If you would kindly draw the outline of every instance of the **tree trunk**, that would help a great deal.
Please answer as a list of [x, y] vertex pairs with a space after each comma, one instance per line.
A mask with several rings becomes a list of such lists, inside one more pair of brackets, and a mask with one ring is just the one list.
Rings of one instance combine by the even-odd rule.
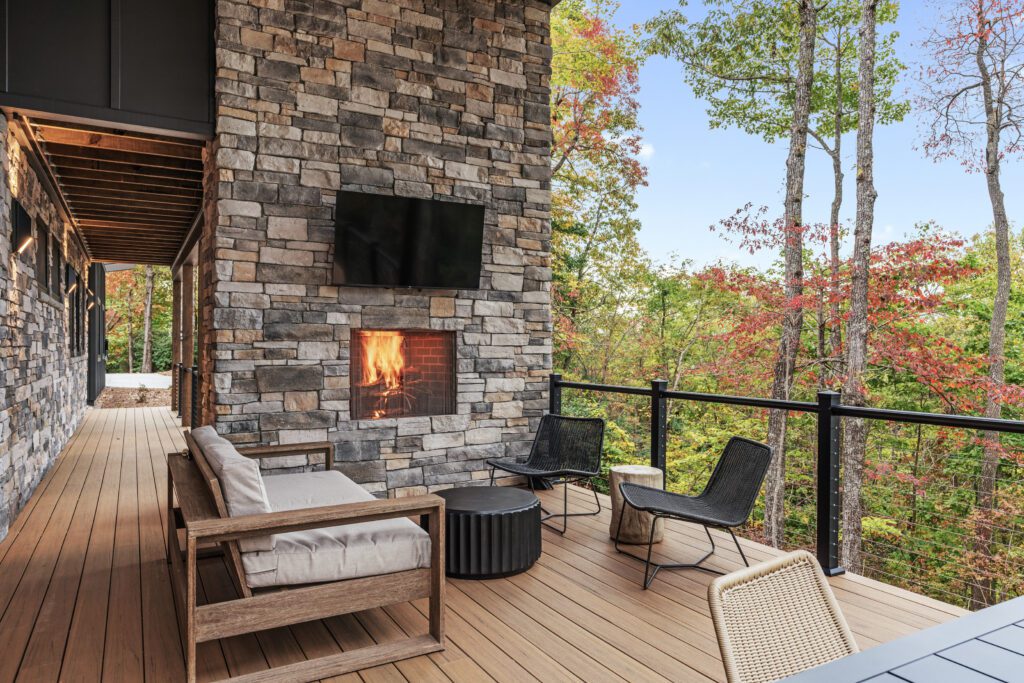
[[[850, 312], [847, 332], [846, 379], [843, 390], [844, 403], [862, 407], [865, 403], [864, 373], [867, 365], [868, 307], [869, 274], [875, 200], [877, 196], [873, 181], [873, 136], [875, 120], [874, 86], [876, 51], [876, 0], [864, 0], [861, 10], [858, 83], [857, 180], [856, 215], [852, 272]], [[861, 568], [862, 515], [862, 480], [869, 424], [863, 419], [848, 419], [845, 426], [842, 455], [842, 561], [848, 570], [859, 573]]]
[[143, 354], [141, 371], [145, 373], [153, 373], [152, 352], [152, 311], [154, 284], [154, 273], [152, 265], [146, 265], [145, 270], [144, 328], [143, 337]]
[[844, 35], [841, 31], [837, 37], [835, 49], [836, 56], [834, 66], [836, 86], [836, 107], [834, 124], [835, 128], [833, 145], [831, 153], [834, 181], [834, 193], [830, 216], [830, 259], [829, 263], [831, 300], [829, 310], [831, 321], [831, 332], [829, 342], [830, 368], [828, 384], [832, 386], [839, 373], [836, 360], [842, 343], [840, 304], [838, 296], [840, 261], [840, 214], [843, 201], [843, 190], [844, 174], [842, 164], [842, 134], [844, 114], [843, 101], [842, 55]]
[[[992, 87], [999, 87], [1000, 78], [994, 78], [985, 61], [987, 41], [983, 33], [979, 39], [977, 58], [986, 110], [986, 181], [993, 213], [997, 256], [997, 284], [989, 336], [989, 390], [986, 400], [985, 417], [1001, 418], [1001, 406], [995, 394], [1005, 379], [1005, 329], [1008, 305], [1011, 292], [1011, 271], [1009, 237], [1009, 227], [1000, 175], [1000, 136], [1002, 111]], [[976, 503], [978, 511], [974, 537], [974, 553], [984, 566], [990, 558], [993, 532], [990, 515], [994, 507], [996, 482], [1000, 458], [1000, 442], [998, 433], [986, 433], [984, 437], [984, 453], [977, 489]], [[995, 584], [982, 566], [981, 576], [975, 576], [972, 585], [970, 605], [972, 609], [980, 609], [994, 603]], [[979, 25], [986, 23], [983, 16], [979, 16]]]
[[[784, 226], [785, 294], [785, 308], [778, 351], [773, 373], [772, 398], [788, 400], [792, 388], [803, 321], [803, 215], [804, 181], [816, 34], [817, 10], [812, 0], [801, 0], [798, 63], [787, 166]], [[770, 543], [776, 547], [782, 546], [784, 538], [785, 447], [787, 412], [773, 409], [769, 414], [768, 439], [773, 455], [766, 482], [766, 535]]]
[[133, 342], [134, 344], [132, 318], [131, 311], [133, 310], [132, 289], [129, 289], [127, 298], [128, 302], [127, 331], [127, 344], [128, 366], [128, 373], [134, 373], [134, 361]]

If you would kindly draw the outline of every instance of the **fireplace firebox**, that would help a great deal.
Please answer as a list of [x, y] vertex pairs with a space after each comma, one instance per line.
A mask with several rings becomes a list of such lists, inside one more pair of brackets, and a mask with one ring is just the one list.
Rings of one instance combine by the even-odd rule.
[[454, 332], [423, 330], [353, 330], [351, 341], [351, 414], [353, 419], [364, 420], [451, 414], [456, 412], [456, 373]]

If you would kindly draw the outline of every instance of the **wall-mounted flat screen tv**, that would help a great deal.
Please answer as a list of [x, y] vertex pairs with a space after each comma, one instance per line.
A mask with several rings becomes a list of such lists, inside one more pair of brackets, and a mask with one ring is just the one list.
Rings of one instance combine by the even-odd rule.
[[455, 289], [476, 289], [480, 286], [483, 234], [484, 206], [472, 204], [341, 191], [337, 195], [334, 283], [339, 285]]

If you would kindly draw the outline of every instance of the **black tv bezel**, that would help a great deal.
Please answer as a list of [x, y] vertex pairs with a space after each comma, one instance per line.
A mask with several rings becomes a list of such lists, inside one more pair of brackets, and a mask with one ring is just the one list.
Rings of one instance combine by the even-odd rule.
[[[433, 197], [429, 198], [390, 194], [383, 194], [342, 189], [337, 191], [333, 210], [334, 230], [334, 245], [331, 275], [331, 285], [341, 287], [375, 289], [430, 290], [450, 291], [463, 290], [479, 290], [481, 286], [480, 281], [483, 276], [483, 246], [486, 229], [486, 205], [482, 203], [463, 201], [455, 201], [450, 199]], [[394, 284], [353, 283], [342, 281], [342, 267], [338, 258], [341, 228], [338, 222], [338, 211], [344, 194], [367, 196], [382, 200], [403, 200], [436, 204], [453, 204], [480, 209], [480, 220], [479, 225], [481, 246], [478, 259], [477, 280], [475, 286], [471, 287], [452, 285]]]

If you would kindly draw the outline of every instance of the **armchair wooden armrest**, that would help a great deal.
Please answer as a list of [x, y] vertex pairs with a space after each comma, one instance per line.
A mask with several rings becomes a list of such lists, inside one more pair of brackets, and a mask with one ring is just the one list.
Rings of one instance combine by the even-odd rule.
[[386, 499], [236, 517], [219, 518], [196, 521], [188, 526], [188, 537], [198, 542], [222, 542], [276, 533], [281, 533], [414, 516], [441, 516], [444, 511], [444, 499], [435, 495], [420, 496], [394, 499]]
[[258, 459], [287, 456], [317, 454], [323, 453], [325, 457], [325, 470], [333, 470], [334, 456], [334, 444], [327, 441], [322, 442], [310, 442], [290, 444], [244, 447], [237, 448], [239, 453], [247, 457]]

